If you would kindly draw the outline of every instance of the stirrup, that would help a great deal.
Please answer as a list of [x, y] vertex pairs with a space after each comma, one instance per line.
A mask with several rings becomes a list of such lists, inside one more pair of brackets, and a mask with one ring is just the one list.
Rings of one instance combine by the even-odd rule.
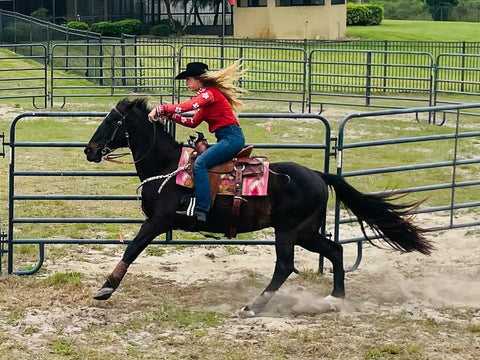
[[176, 214], [184, 216], [194, 217], [195, 218], [199, 221], [202, 222], [206, 222], [206, 217], [207, 213], [205, 211], [201, 210], [195, 210], [193, 214], [188, 216], [187, 211], [176, 211]]
[[196, 198], [195, 197], [191, 197], [186, 211], [176, 211], [176, 214], [184, 216], [195, 217], [200, 221], [205, 222], [206, 222], [206, 216], [207, 212], [203, 210], [199, 209], [195, 209], [196, 202]]

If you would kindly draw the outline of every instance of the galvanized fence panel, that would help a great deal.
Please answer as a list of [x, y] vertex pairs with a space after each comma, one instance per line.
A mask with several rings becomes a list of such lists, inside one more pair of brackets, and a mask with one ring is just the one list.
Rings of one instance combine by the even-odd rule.
[[59, 42], [65, 43], [70, 41], [77, 42], [123, 42], [127, 39], [134, 42], [137, 36], [129, 35], [122, 35], [122, 37], [107, 37], [95, 32], [72, 29], [46, 21], [14, 12], [4, 10], [0, 10], [0, 42], [8, 44], [30, 43], [37, 42], [45, 44], [49, 48], [52, 43]]
[[[9, 146], [10, 150], [8, 210], [9, 214], [7, 239], [8, 261], [8, 273], [31, 274], [40, 269], [44, 260], [46, 244], [119, 244], [118, 235], [120, 231], [128, 238], [133, 238], [144, 219], [137, 216], [141, 213], [138, 194], [134, 193], [138, 185], [138, 179], [133, 164], [116, 165], [112, 172], [112, 163], [91, 164], [86, 161], [82, 150], [87, 143], [69, 141], [79, 136], [79, 131], [72, 128], [70, 121], [74, 121], [80, 126], [84, 126], [81, 131], [82, 138], [87, 127], [93, 133], [94, 129], [90, 123], [100, 121], [108, 113], [94, 112], [37, 112], [20, 114], [11, 124]], [[254, 144], [257, 149], [286, 149], [285, 153], [294, 150], [311, 152], [318, 163], [317, 168], [328, 172], [330, 158], [331, 136], [330, 126], [326, 119], [318, 115], [304, 114], [257, 114], [240, 114], [243, 119], [267, 119], [272, 122], [278, 119], [305, 119], [318, 121], [319, 134], [314, 143], [272, 143]], [[273, 245], [273, 240], [246, 239], [202, 240], [182, 239], [177, 231], [160, 237], [153, 244], [244, 244]], [[16, 248], [25, 244], [38, 245], [38, 262], [27, 266], [14, 263]], [[28, 132], [28, 123], [39, 120], [47, 133], [54, 129], [55, 137], [45, 141], [38, 140]], [[40, 157], [43, 161], [31, 161]]]
[[175, 50], [170, 44], [136, 44], [124, 43], [90, 44], [69, 44], [57, 44], [52, 47], [51, 64], [51, 77], [50, 94], [52, 107], [55, 99], [61, 98], [64, 104], [67, 97], [89, 97], [94, 96], [101, 97], [139, 95], [147, 95], [167, 97], [171, 102], [174, 96]]
[[[184, 69], [187, 63], [194, 61], [207, 62], [211, 70], [217, 70], [226, 66], [239, 59], [243, 59], [243, 66], [249, 71], [239, 82], [240, 86], [249, 92], [242, 99], [247, 101], [251, 100], [290, 103], [290, 110], [295, 103], [303, 113], [304, 109], [307, 71], [306, 67], [307, 61], [306, 53], [303, 49], [293, 48], [269, 48], [254, 46], [214, 45], [183, 45], [179, 51], [179, 71]], [[179, 88], [179, 97], [181, 94], [181, 88]]]
[[480, 42], [476, 41], [469, 42], [465, 41], [404, 41], [382, 40], [332, 40], [330, 41], [310, 41], [306, 42], [308, 49], [313, 50], [327, 49], [346, 50], [358, 50], [404, 52], [414, 52], [429, 53], [435, 58], [438, 54], [443, 53], [480, 54]]
[[424, 103], [421, 105], [431, 105], [432, 93], [432, 81], [433, 59], [429, 53], [422, 53], [381, 51], [344, 50], [314, 50], [309, 54], [308, 101], [309, 111], [312, 112], [315, 105], [319, 106], [321, 112], [324, 104], [330, 104], [352, 106], [388, 108], [408, 107], [415, 103]]
[[[28, 45], [0, 45], [0, 99], [12, 99], [31, 98], [34, 106], [43, 108], [47, 107], [47, 62], [48, 58], [46, 46], [39, 44], [34, 44]], [[14, 73], [16, 75], [9, 75]]]
[[434, 104], [439, 105], [447, 103], [457, 102], [460, 96], [466, 102], [470, 99], [476, 103], [480, 94], [480, 54], [457, 54], [447, 53], [438, 55], [436, 60], [434, 84], [435, 93]]
[[[379, 111], [352, 114], [344, 118], [339, 125], [337, 167], [337, 174], [342, 176], [361, 190], [364, 183], [375, 185], [378, 193], [385, 193], [385, 189], [394, 189], [395, 194], [410, 194], [407, 199], [399, 199], [403, 201], [427, 199], [417, 212], [417, 216], [423, 227], [439, 230], [475, 226], [480, 225], [480, 221], [476, 215], [480, 210], [480, 202], [477, 197], [480, 192], [480, 181], [477, 176], [480, 171], [480, 157], [478, 153], [478, 139], [480, 131], [472, 131], [476, 125], [469, 125], [469, 116], [461, 113], [466, 110], [480, 109], [480, 103]], [[357, 220], [340, 211], [338, 202], [335, 210], [335, 241], [342, 243], [356, 242], [358, 246], [358, 257], [352, 269], [357, 267], [361, 260], [363, 237], [358, 230], [355, 237], [350, 224]], [[418, 121], [429, 119], [432, 112], [446, 114], [448, 126], [421, 126]], [[355, 158], [371, 158], [371, 167], [367, 169], [358, 168]], [[407, 121], [406, 126], [399, 126], [399, 121]], [[434, 218], [425, 215], [434, 214]]]

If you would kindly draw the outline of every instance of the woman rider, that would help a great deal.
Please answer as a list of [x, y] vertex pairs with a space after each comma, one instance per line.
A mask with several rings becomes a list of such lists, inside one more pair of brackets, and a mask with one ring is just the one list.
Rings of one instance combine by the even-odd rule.
[[[218, 71], [209, 71], [207, 64], [200, 62], [187, 63], [186, 70], [178, 74], [174, 79], [186, 79], [186, 88], [198, 94], [186, 102], [175, 104], [166, 104], [157, 106], [148, 114], [148, 119], [152, 122], [159, 118], [168, 118], [177, 123], [189, 127], [194, 128], [204, 121], [208, 124], [210, 132], [215, 134], [217, 143], [198, 156], [194, 164], [194, 196], [190, 201], [188, 209], [194, 209], [194, 212], [176, 212], [182, 215], [193, 216], [205, 223], [207, 214], [210, 208], [210, 190], [208, 168], [227, 161], [235, 156], [245, 146], [245, 140], [236, 115], [243, 105], [238, 97], [244, 90], [234, 85], [234, 81], [238, 80], [245, 72], [241, 69], [241, 61], [237, 61], [231, 65]], [[192, 110], [196, 111], [193, 117], [186, 117], [181, 114]]]

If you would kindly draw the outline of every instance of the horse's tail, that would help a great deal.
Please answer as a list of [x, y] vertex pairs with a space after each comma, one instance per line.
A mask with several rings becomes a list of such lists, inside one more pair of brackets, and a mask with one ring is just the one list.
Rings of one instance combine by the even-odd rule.
[[432, 244], [422, 235], [430, 230], [418, 227], [411, 223], [411, 216], [407, 216], [420, 205], [423, 201], [415, 202], [408, 204], [393, 204], [388, 201], [393, 200], [392, 196], [387, 195], [367, 194], [362, 193], [347, 183], [341, 176], [319, 172], [325, 183], [334, 189], [337, 197], [357, 218], [366, 239], [370, 241], [369, 237], [365, 232], [364, 222], [382, 239], [395, 249], [404, 252], [418, 251], [428, 256], [433, 248]]

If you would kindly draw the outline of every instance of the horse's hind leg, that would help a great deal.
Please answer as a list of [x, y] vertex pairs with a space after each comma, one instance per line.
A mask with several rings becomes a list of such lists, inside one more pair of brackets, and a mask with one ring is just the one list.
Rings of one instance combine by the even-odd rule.
[[343, 249], [341, 245], [328, 239], [317, 232], [307, 232], [299, 236], [297, 244], [307, 250], [321, 254], [331, 262], [333, 266], [333, 287], [332, 296], [338, 298], [344, 298], [345, 296], [344, 280], [345, 274], [343, 266]]
[[240, 313], [240, 317], [253, 317], [260, 312], [281, 286], [285, 282], [292, 272], [296, 272], [294, 265], [294, 256], [295, 232], [291, 231], [290, 232], [276, 231], [276, 238], [275, 246], [276, 254], [276, 264], [273, 276], [271, 282], [261, 294], [253, 302], [242, 309]]

